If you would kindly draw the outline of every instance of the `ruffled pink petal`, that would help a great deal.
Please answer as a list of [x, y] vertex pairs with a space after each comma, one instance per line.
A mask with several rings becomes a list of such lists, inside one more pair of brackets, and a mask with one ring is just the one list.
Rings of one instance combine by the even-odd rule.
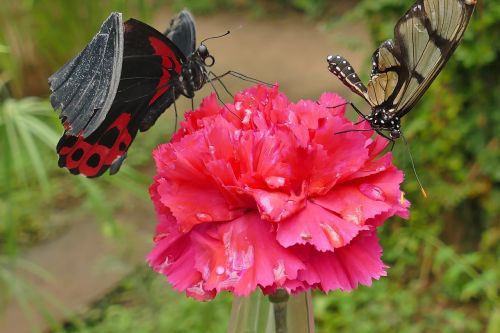
[[389, 169], [369, 176], [353, 180], [337, 185], [334, 191], [322, 197], [318, 197], [315, 202], [319, 205], [337, 213], [341, 215], [344, 219], [356, 224], [363, 224], [366, 220], [374, 217], [382, 213], [391, 212], [391, 214], [404, 208], [399, 201], [401, 196], [401, 192], [399, 186], [403, 179], [403, 174], [392, 166]]
[[170, 284], [177, 290], [182, 291], [186, 290], [192, 293], [191, 296], [200, 300], [205, 300], [211, 297], [204, 292], [197, 291], [197, 286], [203, 283], [202, 278], [200, 273], [194, 269], [196, 252], [191, 243], [189, 235], [180, 233], [174, 226], [166, 220], [162, 220], [157, 227], [157, 234], [155, 238], [155, 245], [153, 249], [147, 256], [147, 261], [154, 270], [166, 276]]
[[335, 117], [316, 132], [313, 142], [317, 145], [313, 171], [311, 173], [311, 177], [309, 191], [311, 196], [324, 195], [329, 191], [335, 183], [347, 178], [360, 169], [364, 164], [368, 158], [368, 154], [364, 146], [366, 139], [366, 135], [358, 132], [353, 132], [341, 134], [342, 140], [335, 140], [335, 131], [343, 126], [345, 120]]
[[193, 226], [198, 224], [216, 221], [229, 221], [244, 214], [244, 209], [235, 209], [231, 207], [217, 188], [212, 184], [199, 185], [191, 183], [175, 183], [170, 181], [159, 179], [157, 188], [160, 196], [160, 202], [171, 210], [183, 232], [189, 231]]
[[204, 120], [208, 117], [219, 116], [221, 112], [223, 107], [219, 106], [217, 100], [216, 94], [213, 93], [202, 100], [200, 107], [196, 111], [192, 111], [186, 112], [184, 116], [185, 120], [180, 123], [180, 128], [172, 137], [171, 142], [176, 142], [186, 135], [197, 131], [202, 128], [202, 124]]
[[218, 291], [227, 290], [233, 291], [237, 295], [248, 295], [258, 286], [270, 286], [274, 284], [281, 285], [288, 279], [295, 279], [299, 270], [304, 268], [302, 262], [284, 248], [279, 245], [274, 238], [275, 234], [271, 225], [261, 220], [257, 214], [250, 213], [228, 223], [218, 224], [216, 233], [196, 233], [193, 239], [197, 243], [196, 264], [197, 270], [201, 272], [205, 282], [204, 287], [207, 291], [213, 289]]
[[248, 190], [253, 195], [262, 219], [272, 222], [279, 222], [287, 218], [302, 209], [305, 205], [305, 197], [304, 192], [299, 193], [299, 195], [283, 193], [281, 192], [275, 192], [259, 190]]
[[326, 92], [321, 95], [318, 102], [321, 106], [327, 109], [333, 115], [338, 115], [343, 116], [345, 113], [346, 107], [346, 103], [347, 101], [342, 97], [336, 94]]
[[290, 108], [293, 114], [295, 114], [298, 119], [300, 124], [309, 130], [315, 130], [319, 128], [322, 122], [327, 116], [331, 114], [328, 109], [321, 106], [317, 103], [313, 101], [302, 100], [291, 106]]
[[[386, 270], [387, 266], [381, 261], [382, 249], [379, 244], [375, 232], [371, 231], [364, 231], [346, 246], [338, 249], [334, 252], [316, 253], [310, 257], [308, 265], [307, 274], [317, 274], [316, 280], [320, 280], [320, 288], [325, 292], [338, 289], [345, 291], [349, 291], [356, 288], [360, 284], [368, 286], [372, 284], [373, 279], [377, 280], [381, 277], [386, 275]], [[304, 275], [300, 278], [306, 278]]]
[[346, 245], [363, 230], [369, 229], [369, 226], [358, 225], [342, 219], [338, 215], [319, 206], [312, 202], [308, 202], [305, 208], [295, 215], [280, 224], [277, 234], [277, 239], [279, 243], [285, 247], [289, 247], [300, 244], [311, 244], [319, 251], [333, 251]]
[[387, 218], [396, 215], [407, 218], [409, 203], [399, 188], [404, 176], [393, 166], [391, 153], [382, 154], [388, 142], [373, 134], [370, 124], [365, 121], [354, 124], [345, 117], [345, 100], [334, 94], [324, 93], [317, 102], [307, 101], [291, 102], [277, 87], [256, 86], [236, 94], [234, 104], [219, 105], [215, 95], [206, 98], [197, 110], [186, 113], [186, 119], [170, 144], [161, 145], [153, 152], [158, 170], [149, 191], [158, 216], [154, 248], [146, 258], [153, 269], [165, 275], [174, 288], [198, 300], [208, 300], [224, 289], [239, 295], [247, 295], [258, 287], [268, 294], [281, 287], [291, 293], [315, 288], [326, 291], [337, 289], [350, 290], [361, 284], [368, 285], [385, 274], [385, 266], [380, 259], [382, 251], [377, 239], [376, 230]]

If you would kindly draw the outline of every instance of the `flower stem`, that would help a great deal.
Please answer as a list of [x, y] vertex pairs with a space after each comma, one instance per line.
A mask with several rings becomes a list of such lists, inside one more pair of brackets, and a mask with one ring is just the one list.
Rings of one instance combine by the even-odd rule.
[[279, 289], [273, 294], [269, 295], [269, 301], [273, 304], [275, 325], [275, 333], [288, 333], [287, 322], [287, 306], [289, 298], [289, 294], [283, 289]]

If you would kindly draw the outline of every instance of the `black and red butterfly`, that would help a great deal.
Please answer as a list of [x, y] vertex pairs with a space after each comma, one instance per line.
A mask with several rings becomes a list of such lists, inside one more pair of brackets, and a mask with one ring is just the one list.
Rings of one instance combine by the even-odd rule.
[[173, 18], [167, 31], [163, 34], [146, 24], [134, 19], [123, 22], [121, 13], [112, 13], [103, 24], [99, 32], [85, 48], [73, 59], [49, 78], [49, 84], [52, 92], [51, 102], [54, 109], [61, 110], [60, 117], [65, 129], [64, 133], [57, 146], [60, 167], [65, 167], [73, 174], [80, 174], [90, 177], [99, 177], [109, 168], [111, 174], [116, 173], [126, 157], [127, 152], [138, 131], [147, 131], [163, 112], [181, 95], [191, 98], [209, 80], [207, 68], [213, 65], [214, 61], [203, 42], [196, 49], [196, 34], [193, 16], [185, 9]]

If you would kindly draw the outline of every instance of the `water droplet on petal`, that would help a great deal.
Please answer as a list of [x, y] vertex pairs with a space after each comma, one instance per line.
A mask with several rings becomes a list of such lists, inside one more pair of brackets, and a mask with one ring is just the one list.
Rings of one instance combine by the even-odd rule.
[[209, 151], [211, 155], [215, 155], [216, 148], [212, 145], [209, 145]]
[[252, 112], [250, 109], [245, 109], [245, 112], [244, 110], [245, 115], [242, 121], [243, 124], [247, 124], [249, 123], [251, 118]]
[[285, 184], [286, 180], [284, 177], [274, 176], [269, 176], [271, 177], [266, 177], [265, 180], [268, 186], [272, 189], [276, 189], [281, 187]]
[[219, 275], [220, 275], [224, 274], [225, 270], [225, 268], [221, 266], [217, 266], [215, 270], [216, 274]]
[[200, 221], [203, 222], [211, 222], [213, 221], [213, 217], [210, 215], [206, 213], [204, 213], [200, 212], [196, 214], [196, 218]]
[[385, 166], [381, 166], [377, 168], [376, 169], [377, 172], [381, 172], [386, 170], [386, 167]]
[[242, 107], [242, 102], [240, 101], [238, 101], [234, 104], [235, 110], [240, 111]]
[[377, 186], [370, 184], [361, 184], [359, 187], [360, 192], [372, 200], [381, 201], [385, 200], [385, 196], [383, 191], [382, 190], [382, 189]]

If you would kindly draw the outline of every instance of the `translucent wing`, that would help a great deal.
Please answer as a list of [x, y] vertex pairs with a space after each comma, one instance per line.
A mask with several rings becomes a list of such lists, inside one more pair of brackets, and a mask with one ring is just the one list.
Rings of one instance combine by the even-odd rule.
[[368, 98], [372, 107], [383, 107], [389, 111], [393, 105], [397, 103], [401, 96], [402, 89], [407, 79], [408, 75], [407, 69], [402, 65], [402, 61], [400, 56], [394, 48], [394, 44], [392, 40], [388, 40], [381, 45], [374, 53], [372, 57], [372, 63], [371, 80], [369, 81], [367, 90]]
[[100, 30], [82, 52], [51, 76], [48, 80], [52, 93], [51, 98], [51, 103], [54, 109], [61, 110], [60, 117], [64, 120], [67, 134], [76, 135], [82, 133], [85, 137], [92, 133], [103, 121], [110, 109], [117, 92], [122, 66], [124, 39], [124, 32], [121, 13], [112, 13], [103, 24]]
[[[368, 86], [369, 94], [371, 102], [377, 105], [385, 104], [396, 116], [400, 117], [407, 113], [420, 98], [441, 70], [458, 45], [464, 33], [476, 4], [476, 0], [418, 0], [398, 22], [395, 27], [395, 41], [386, 41], [375, 53], [378, 57], [374, 59], [376, 69]], [[382, 75], [378, 73], [388, 66], [392, 66], [392, 69]]]
[[165, 32], [165, 34], [183, 53], [187, 57], [192, 54], [195, 50], [196, 46], [196, 34], [194, 18], [190, 12], [186, 10], [183, 10], [173, 17], [170, 22], [170, 25]]

